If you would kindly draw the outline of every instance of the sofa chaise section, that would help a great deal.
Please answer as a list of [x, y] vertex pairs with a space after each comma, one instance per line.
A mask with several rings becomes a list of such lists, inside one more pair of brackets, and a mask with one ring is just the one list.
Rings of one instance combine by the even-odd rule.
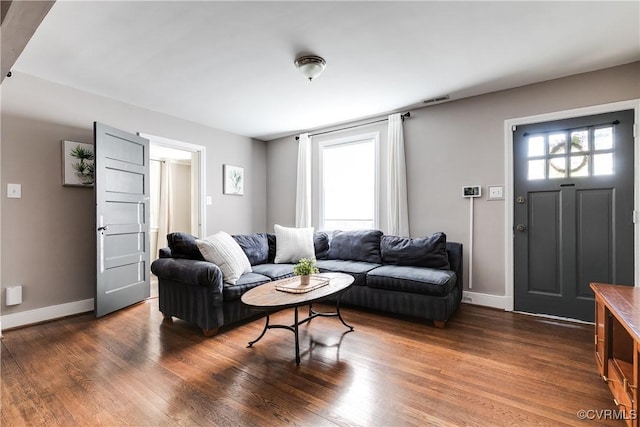
[[432, 320], [437, 327], [444, 327], [445, 323], [456, 311], [462, 298], [463, 275], [462, 262], [462, 243], [446, 242], [446, 248], [451, 270], [434, 269], [426, 267], [421, 267], [390, 265], [383, 265], [368, 272], [366, 276], [366, 287], [353, 287], [343, 296], [341, 303], [370, 309], [428, 320]]

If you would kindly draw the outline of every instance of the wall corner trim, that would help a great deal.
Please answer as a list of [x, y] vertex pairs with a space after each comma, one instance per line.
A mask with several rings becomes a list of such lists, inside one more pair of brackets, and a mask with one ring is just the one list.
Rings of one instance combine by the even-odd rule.
[[56, 319], [67, 316], [94, 311], [94, 298], [83, 300], [57, 305], [51, 306], [0, 316], [0, 326], [5, 329], [18, 327]]
[[465, 303], [482, 306], [493, 308], [502, 309], [508, 311], [507, 298], [506, 296], [495, 295], [475, 292], [467, 291], [463, 291], [462, 303]]

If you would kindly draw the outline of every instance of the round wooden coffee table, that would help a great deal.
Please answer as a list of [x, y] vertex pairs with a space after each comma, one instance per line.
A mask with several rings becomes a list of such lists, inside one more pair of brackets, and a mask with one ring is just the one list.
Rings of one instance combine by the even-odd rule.
[[[268, 329], [276, 328], [289, 330], [294, 333], [295, 343], [295, 356], [296, 364], [300, 363], [298, 327], [318, 316], [327, 317], [336, 317], [353, 332], [353, 327], [345, 322], [340, 313], [340, 295], [349, 289], [354, 281], [353, 276], [342, 273], [320, 273], [312, 276], [321, 279], [328, 279], [330, 283], [311, 291], [303, 293], [290, 293], [279, 290], [276, 288], [291, 283], [291, 279], [283, 279], [258, 286], [242, 294], [241, 301], [253, 309], [267, 313], [265, 326], [261, 334], [254, 340], [248, 343], [248, 347], [252, 346], [262, 338]], [[270, 314], [288, 308], [294, 308], [294, 324], [288, 325], [270, 324]], [[318, 312], [313, 309], [312, 304], [335, 295], [338, 296], [335, 312]], [[309, 308], [308, 317], [299, 321], [298, 308], [307, 304]]]

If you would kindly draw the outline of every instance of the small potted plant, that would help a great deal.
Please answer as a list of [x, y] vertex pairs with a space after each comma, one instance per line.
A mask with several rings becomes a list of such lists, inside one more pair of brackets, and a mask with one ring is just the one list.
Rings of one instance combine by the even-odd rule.
[[316, 260], [311, 258], [302, 258], [293, 268], [293, 272], [295, 276], [300, 276], [300, 285], [309, 285], [309, 279], [311, 274], [318, 273], [319, 271], [316, 265]]

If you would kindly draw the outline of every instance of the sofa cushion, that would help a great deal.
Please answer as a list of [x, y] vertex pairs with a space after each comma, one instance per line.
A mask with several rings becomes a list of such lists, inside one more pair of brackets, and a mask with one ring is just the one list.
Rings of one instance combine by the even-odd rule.
[[345, 260], [318, 260], [316, 264], [320, 271], [321, 272], [340, 272], [352, 275], [354, 278], [354, 285], [359, 286], [365, 285], [365, 280], [367, 272], [381, 266], [380, 264]]
[[385, 265], [372, 270], [367, 273], [366, 280], [367, 286], [373, 288], [427, 295], [438, 296], [444, 296], [450, 293], [456, 284], [456, 274], [452, 271], [420, 267]]
[[167, 234], [168, 245], [171, 250], [171, 257], [177, 258], [199, 260], [204, 260], [204, 259], [196, 243], [196, 237], [190, 234], [182, 232], [175, 232]]
[[438, 232], [430, 236], [418, 238], [410, 238], [386, 235], [381, 238], [381, 251], [383, 263], [396, 265], [407, 266], [425, 267], [449, 270], [450, 269], [446, 245], [446, 233]]
[[234, 235], [232, 236], [245, 253], [251, 265], [263, 264], [268, 262], [269, 250], [268, 239], [266, 233], [252, 233], [254, 234], [240, 235]]
[[383, 233], [378, 230], [354, 230], [352, 231], [335, 231], [332, 236], [329, 251], [327, 258], [334, 260], [338, 259], [343, 260], [349, 260], [380, 264], [382, 262], [380, 250], [380, 241]]
[[314, 244], [313, 235], [314, 231], [313, 227], [295, 228], [285, 227], [275, 224], [274, 229], [276, 237], [276, 248], [275, 263], [296, 263], [303, 258], [315, 258]]
[[171, 249], [167, 247], [163, 248], [159, 248], [158, 253], [158, 258], [172, 258], [172, 256]]
[[329, 237], [327, 233], [319, 231], [315, 232], [313, 237], [314, 243], [315, 258], [318, 260], [322, 259], [326, 259], [329, 251]]
[[251, 265], [245, 253], [235, 240], [225, 232], [221, 231], [204, 239], [197, 239], [196, 242], [200, 251], [206, 260], [215, 264], [219, 267], [222, 272], [225, 283], [234, 284], [243, 273], [251, 272]]
[[293, 276], [293, 268], [294, 264], [261, 264], [252, 267], [252, 271], [259, 274], [266, 276], [273, 280], [277, 280]]
[[240, 299], [241, 296], [247, 291], [262, 284], [270, 282], [270, 278], [253, 272], [243, 274], [234, 284], [225, 283], [222, 291], [223, 293], [223, 301], [230, 301]]

